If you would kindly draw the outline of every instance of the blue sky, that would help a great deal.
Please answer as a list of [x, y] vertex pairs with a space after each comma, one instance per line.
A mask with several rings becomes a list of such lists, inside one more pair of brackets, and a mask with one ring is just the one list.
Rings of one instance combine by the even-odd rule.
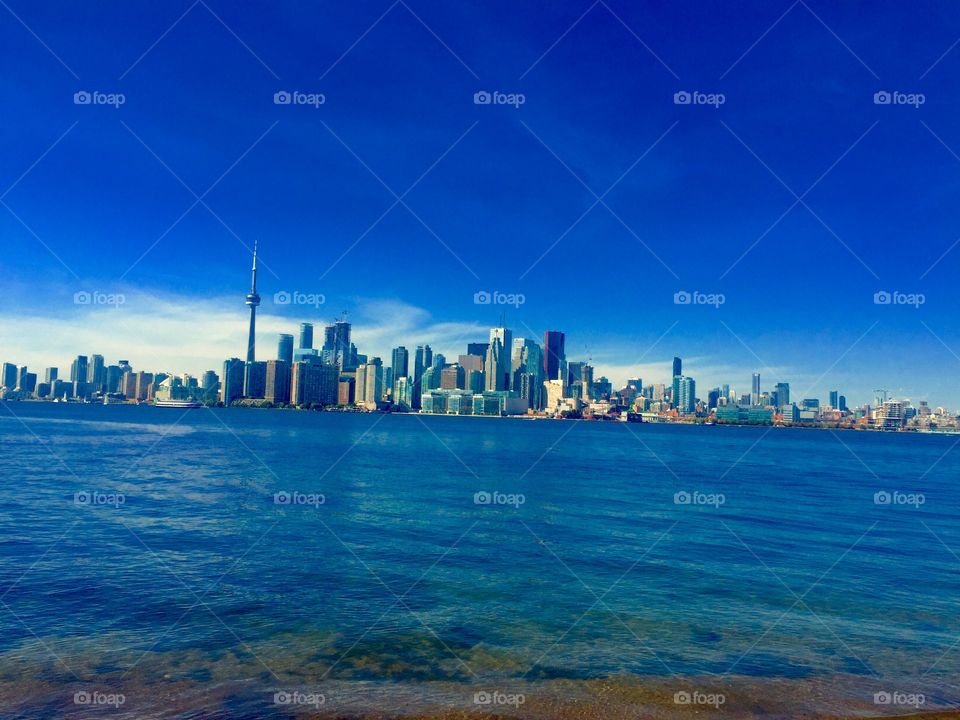
[[[263, 258], [261, 358], [273, 352], [272, 332], [305, 320], [324, 322], [346, 310], [373, 353], [430, 339], [449, 355], [483, 334], [504, 308], [473, 304], [477, 290], [523, 293], [526, 303], [506, 313], [517, 336], [564, 329], [569, 355], [592, 360], [613, 379], [667, 380], [670, 356], [683, 355], [701, 390], [723, 381], [747, 391], [752, 370], [821, 397], [838, 387], [852, 404], [871, 400], [875, 388], [960, 408], [960, 345], [954, 299], [960, 235], [960, 129], [955, 80], [960, 69], [960, 9], [947, 3], [706, 2], [444, 3], [415, 0], [347, 3], [105, 2], [94, 6], [9, 0], [0, 13], [3, 123], [0, 127], [0, 265], [10, 310], [0, 322], [2, 360], [64, 365], [71, 354], [103, 351], [195, 373], [241, 351], [249, 246], [259, 237]], [[77, 290], [123, 293], [130, 301], [110, 314], [71, 302]], [[269, 299], [279, 290], [324, 294], [322, 308], [274, 305]], [[725, 296], [721, 307], [674, 304], [674, 293], [693, 290]], [[73, 104], [78, 90], [124, 94], [123, 106]], [[274, 92], [323, 93], [320, 107], [273, 104]], [[523, 93], [522, 106], [474, 104], [474, 92]], [[923, 293], [922, 306], [874, 304], [875, 292]], [[680, 91], [723, 94], [721, 106], [674, 104]], [[923, 104], [875, 104], [879, 91], [922, 94]]]

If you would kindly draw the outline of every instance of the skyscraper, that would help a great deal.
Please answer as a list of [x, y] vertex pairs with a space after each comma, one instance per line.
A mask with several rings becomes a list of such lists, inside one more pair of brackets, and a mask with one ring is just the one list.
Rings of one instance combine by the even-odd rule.
[[432, 350], [429, 345], [418, 345], [415, 354], [413, 372], [413, 376], [414, 382], [412, 392], [412, 409], [420, 409], [420, 401], [422, 377], [425, 370], [432, 365]]
[[672, 377], [677, 377], [682, 375], [682, 361], [680, 357], [673, 357], [673, 370]]
[[352, 369], [352, 353], [350, 336], [351, 332], [351, 324], [342, 320], [336, 320], [334, 324], [325, 327], [323, 350], [324, 361], [337, 366], [342, 371], [346, 369]]
[[78, 355], [72, 363], [71, 368], [71, 373], [70, 378], [71, 382], [77, 382], [86, 383], [87, 377], [87, 372], [88, 360], [87, 356]]
[[232, 358], [225, 361], [224, 364], [221, 385], [221, 402], [226, 406], [230, 405], [234, 400], [243, 396], [244, 380], [244, 362], [237, 358]]
[[757, 406], [760, 404], [760, 373], [753, 373], [752, 378], [751, 406]]
[[829, 392], [829, 404], [831, 408], [836, 409], [841, 409], [839, 406], [839, 393], [836, 389]]
[[105, 382], [105, 368], [103, 355], [95, 354], [90, 356], [90, 362], [88, 366], [86, 380], [91, 386], [93, 392], [101, 391]]
[[[283, 360], [271, 360], [266, 362], [266, 370], [264, 399], [272, 403], [288, 403], [290, 398], [291, 364]], [[291, 353], [292, 351], [292, 336], [288, 336], [291, 341]]]
[[[246, 365], [244, 375], [244, 395], [251, 397], [257, 396], [255, 387], [257, 370], [254, 366], [255, 358], [255, 331], [256, 309], [260, 302], [260, 297], [257, 293], [256, 285], [257, 265], [257, 244], [255, 240], [251, 279], [251, 290], [246, 296], [246, 304], [250, 309], [250, 314], [246, 360]], [[259, 395], [262, 396], [262, 388]]]
[[16, 386], [18, 377], [16, 364], [8, 363], [3, 363], [0, 380], [0, 386], [4, 387], [9, 390], [13, 390]]
[[288, 365], [292, 363], [293, 359], [293, 343], [294, 339], [292, 335], [288, 334], [278, 334], [278, 341], [277, 360], [287, 363]]
[[547, 330], [544, 336], [543, 359], [544, 375], [546, 380], [554, 380], [559, 378], [562, 365], [565, 363], [565, 352], [564, 348], [565, 340], [564, 332]]
[[[52, 384], [58, 377], [58, 368], [54, 367], [48, 367], [45, 371], [45, 382]], [[0, 382], [0, 386], [4, 383]]]
[[511, 373], [512, 331], [502, 326], [490, 329], [490, 343], [485, 364], [486, 384], [486, 389], [490, 391], [503, 390], [509, 390], [511, 385]]
[[397, 392], [396, 387], [401, 378], [408, 376], [409, 368], [409, 354], [407, 350], [403, 345], [393, 349], [391, 360], [392, 376], [391, 391], [394, 402], [396, 402]]
[[777, 403], [778, 407], [782, 408], [790, 404], [790, 388], [789, 383], [777, 383], [776, 387], [777, 399]]
[[299, 333], [299, 343], [298, 347], [301, 349], [313, 349], [313, 323], [301, 323]]
[[680, 412], [687, 413], [693, 413], [696, 409], [696, 396], [695, 382], [693, 378], [685, 377], [681, 376], [679, 384], [679, 399], [677, 405]]

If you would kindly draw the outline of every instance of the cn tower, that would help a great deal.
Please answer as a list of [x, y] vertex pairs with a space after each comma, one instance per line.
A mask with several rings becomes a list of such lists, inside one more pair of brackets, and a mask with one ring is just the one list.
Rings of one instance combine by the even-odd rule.
[[257, 292], [256, 284], [257, 268], [257, 241], [255, 240], [253, 255], [251, 286], [250, 292], [246, 296], [246, 304], [250, 309], [250, 314], [248, 340], [248, 344], [244, 377], [244, 394], [248, 396], [248, 391], [250, 387], [250, 378], [252, 370], [252, 365], [255, 360], [255, 333], [256, 309], [259, 304], [261, 299]]

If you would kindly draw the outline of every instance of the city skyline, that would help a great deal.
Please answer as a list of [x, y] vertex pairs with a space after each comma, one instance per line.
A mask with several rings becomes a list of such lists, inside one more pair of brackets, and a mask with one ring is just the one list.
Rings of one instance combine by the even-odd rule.
[[[960, 333], [952, 321], [957, 229], [949, 192], [960, 172], [952, 79], [960, 62], [951, 29], [960, 10], [930, 5], [936, 24], [885, 6], [865, 25], [855, 8], [753, 3], [732, 24], [723, 6], [703, 5], [693, 21], [679, 6], [635, 7], [605, 3], [532, 14], [495, 3], [482, 10], [425, 3], [339, 7], [258, 14], [213, 4], [170, 8], [147, 23], [132, 23], [124, 7], [92, 8], [65, 31], [44, 8], [10, 6], [22, 22], [0, 27], [5, 51], [30, 61], [0, 94], [10, 107], [30, 106], [30, 113], [11, 113], [2, 155], [9, 172], [0, 188], [6, 316], [0, 324], [0, 350], [38, 365], [52, 328], [72, 350], [102, 332], [102, 318], [72, 304], [75, 292], [123, 293], [134, 316], [113, 330], [154, 358], [176, 345], [178, 319], [212, 343], [192, 346], [185, 364], [197, 373], [208, 367], [244, 327], [228, 310], [236, 291], [235, 255], [265, 241], [260, 283], [327, 297], [320, 311], [260, 307], [264, 330], [281, 331], [277, 310], [296, 321], [330, 319], [345, 310], [384, 341], [373, 342], [381, 356], [413, 332], [440, 347], [457, 339], [457, 330], [491, 326], [502, 309], [474, 306], [475, 293], [497, 291], [526, 299], [510, 312], [515, 331], [563, 326], [572, 345], [612, 378], [624, 379], [672, 353], [700, 358], [707, 383], [760, 371], [811, 386], [825, 370], [860, 401], [880, 387], [960, 408], [960, 385], [942, 382], [960, 370]], [[404, 311], [418, 316], [391, 340], [386, 337]], [[138, 322], [169, 333], [156, 346]], [[393, 309], [390, 319], [378, 321], [376, 307]], [[111, 43], [89, 43], [104, 32]]]
[[[566, 333], [561, 330], [544, 330], [541, 340], [516, 335], [507, 326], [505, 312], [501, 312], [498, 325], [490, 329], [488, 342], [466, 342], [464, 354], [452, 353], [460, 359], [447, 364], [444, 353], [433, 351], [428, 343], [417, 344], [412, 366], [406, 345], [391, 348], [389, 366], [377, 355], [362, 352], [351, 340], [351, 326], [344, 313], [324, 328], [322, 342], [315, 344], [314, 322], [301, 322], [296, 342], [292, 333], [277, 333], [274, 358], [256, 360], [256, 310], [262, 300], [257, 291], [257, 243], [253, 247], [250, 290], [243, 300], [250, 311], [244, 361], [237, 358], [224, 360], [220, 377], [211, 368], [201, 373], [152, 368], [128, 375], [133, 385], [123, 379], [131, 367], [128, 359], [119, 360], [120, 367], [105, 367], [103, 354], [77, 355], [70, 367], [69, 379], [90, 385], [89, 393], [124, 393], [126, 385], [134, 388], [133, 399], [152, 398], [155, 391], [145, 388], [156, 376], [192, 378], [207, 393], [216, 389], [221, 402], [227, 405], [240, 398], [257, 398], [302, 404], [302, 398], [316, 395], [318, 385], [304, 395], [304, 383], [333, 383], [326, 394], [341, 404], [366, 401], [373, 407], [384, 401], [410, 409], [421, 409], [422, 376], [436, 364], [436, 372], [448, 367], [457, 372], [441, 382], [438, 374], [430, 387], [479, 391], [509, 391], [526, 399], [526, 406], [538, 411], [549, 402], [556, 409], [560, 398], [571, 397], [568, 386], [582, 385], [574, 396], [582, 401], [607, 399], [628, 390], [626, 407], [633, 403], [630, 389], [649, 400], [668, 400], [666, 407], [684, 415], [713, 410], [724, 403], [752, 408], [792, 406], [820, 410], [821, 398], [807, 389], [791, 395], [790, 383], [777, 376], [768, 391], [764, 389], [760, 372], [751, 372], [750, 391], [742, 394], [728, 378], [699, 397], [695, 378], [683, 372], [683, 358], [673, 355], [670, 375], [665, 383], [644, 383], [640, 372], [615, 383], [595, 369], [592, 356], [585, 360], [566, 355]], [[59, 397], [66, 382], [57, 365], [46, 366], [43, 386], [29, 366], [3, 361], [0, 387], [49, 398]], [[837, 410], [883, 406], [888, 399], [910, 404], [912, 398], [901, 398], [886, 388], [876, 388], [872, 401], [851, 405], [838, 389], [829, 390], [825, 407]], [[318, 305], [326, 301], [295, 291], [277, 291], [272, 298], [280, 306], [311, 301]], [[311, 377], [308, 366], [314, 362], [338, 369], [327, 381]], [[517, 363], [532, 363], [531, 387], [517, 375]], [[350, 388], [337, 391], [335, 385], [346, 376], [351, 373]], [[491, 294], [475, 298], [476, 304], [490, 304]], [[472, 356], [476, 358], [477, 381], [472, 376], [474, 363], [462, 364]], [[608, 387], [594, 395], [594, 379]], [[127, 303], [122, 295], [114, 299], [115, 310]], [[74, 298], [77, 305], [93, 302], [90, 297]], [[561, 380], [556, 393], [546, 381]], [[534, 355], [517, 355], [527, 346]], [[923, 398], [919, 404], [929, 408], [930, 401]]]
[[[847, 389], [848, 406], [872, 405], [880, 389], [886, 390], [890, 397], [925, 402], [957, 411], [946, 399], [950, 392], [911, 393], [904, 390], [903, 377], [893, 378], [893, 382], [856, 384], [830, 373], [828, 366], [820, 373], [758, 362], [746, 339], [738, 337], [736, 341], [745, 356], [755, 358], [755, 365], [722, 365], [709, 355], [683, 354], [687, 367], [696, 367], [696, 376], [702, 387], [727, 384], [750, 395], [753, 375], [758, 372], [771, 389], [779, 382], [793, 382], [795, 393], [804, 388], [803, 396], [825, 400], [838, 385]], [[374, 328], [354, 323], [354, 333], [369, 355], [389, 359], [394, 348], [402, 344], [410, 349], [419, 343], [429, 344], [437, 351], [455, 359], [468, 342], [482, 340], [496, 323], [485, 324], [475, 321], [456, 324], [439, 324], [428, 330], [391, 329], [391, 320]], [[670, 334], [665, 334], [637, 352], [644, 359], [636, 364], [618, 363], [617, 347], [598, 348], [600, 353], [583, 343], [577, 351], [576, 337], [564, 331], [569, 357], [591, 362], [597, 376], [607, 376], [615, 386], [621, 387], [632, 377], [659, 378], [669, 385], [672, 380], [670, 364], [677, 354], [670, 347]], [[236, 311], [237, 297], [220, 302], [234, 307], [221, 307], [220, 333], [231, 327], [231, 337], [242, 337], [240, 348], [226, 339], [216, 345], [202, 343], [204, 361], [193, 354], [193, 361], [184, 360], [176, 346], [166, 348], [170, 361], [157, 363], [146, 360], [131, 364], [173, 374], [187, 373], [196, 377], [211, 369], [219, 372], [223, 357], [246, 357], [248, 347], [250, 317], [245, 320]], [[295, 335], [295, 346], [300, 324], [307, 323], [314, 326], [314, 331], [337, 320], [313, 313], [293, 316], [281, 314], [290, 310], [290, 303], [275, 303], [276, 295], [295, 294], [278, 290], [265, 301], [272, 313], [260, 315], [259, 346], [268, 349], [262, 359], [273, 359], [279, 335]], [[80, 352], [58, 355], [35, 347], [20, 351], [16, 356], [27, 358], [26, 365], [32, 368], [62, 367]], [[111, 332], [115, 339], [105, 343], [92, 343], [109, 347], [97, 354], [126, 359], [138, 357], [137, 343], [130, 343]], [[117, 306], [92, 307], [91, 325], [102, 325], [103, 319], [118, 320], [117, 314], [130, 310], [128, 297], [123, 296], [123, 301]], [[506, 320], [515, 337], [527, 337], [543, 345], [545, 330], [538, 332], [521, 321], [519, 327]], [[375, 304], [372, 313], [389, 309], [392, 320], [421, 310], [397, 303]], [[173, 319], [172, 334], [184, 336], [193, 321]], [[135, 330], [137, 323], [135, 315], [119, 322], [118, 327]], [[140, 354], [154, 358], [157, 349], [148, 346]], [[11, 358], [10, 342], [0, 345]], [[505, 316], [504, 310], [495, 308], [488, 313]], [[184, 314], [179, 310], [174, 310], [170, 317]], [[201, 338], [209, 337], [212, 333], [200, 333]], [[80, 304], [80, 310], [91, 306]]]

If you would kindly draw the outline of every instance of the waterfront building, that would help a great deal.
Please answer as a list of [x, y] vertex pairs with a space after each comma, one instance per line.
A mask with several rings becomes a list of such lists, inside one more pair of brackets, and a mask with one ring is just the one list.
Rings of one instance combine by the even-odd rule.
[[338, 383], [337, 404], [343, 406], [353, 405], [355, 401], [355, 377], [341, 377]]
[[323, 363], [316, 359], [295, 362], [292, 367], [290, 379], [290, 403], [299, 406], [322, 405], [332, 405], [338, 402], [339, 389], [338, 382], [339, 372], [336, 366]]
[[[154, 381], [154, 375], [148, 372], [140, 371], [135, 374], [134, 399], [141, 401], [145, 401], [150, 399], [151, 393], [150, 387]], [[82, 394], [75, 384], [74, 392], [76, 397], [86, 397], [86, 389], [84, 388]]]
[[221, 391], [221, 401], [224, 406], [228, 406], [235, 400], [243, 397], [244, 377], [244, 362], [238, 358], [230, 358], [224, 362]]
[[406, 410], [412, 409], [413, 380], [408, 376], [404, 376], [396, 379], [394, 386], [394, 391], [393, 402], [399, 409]]
[[245, 363], [244, 386], [244, 397], [252, 399], [260, 399], [264, 398], [266, 378], [266, 361], [253, 361]]
[[679, 388], [679, 399], [677, 404], [678, 408], [681, 413], [694, 413], [696, 410], [696, 392], [694, 379], [689, 377], [681, 376], [678, 386]]
[[[285, 404], [290, 402], [290, 390], [292, 370], [292, 364], [282, 360], [271, 360], [266, 362], [264, 399], [274, 404]], [[291, 338], [291, 354], [292, 352], [292, 336], [286, 336]]]
[[752, 388], [750, 404], [755, 407], [761, 405], [760, 390], [760, 373], [753, 373], [752, 378]]
[[0, 386], [8, 390], [13, 390], [16, 386], [18, 377], [17, 366], [12, 363], [5, 362], [2, 366], [2, 370], [0, 370], [0, 375], [2, 375], [2, 379], [0, 379]]

